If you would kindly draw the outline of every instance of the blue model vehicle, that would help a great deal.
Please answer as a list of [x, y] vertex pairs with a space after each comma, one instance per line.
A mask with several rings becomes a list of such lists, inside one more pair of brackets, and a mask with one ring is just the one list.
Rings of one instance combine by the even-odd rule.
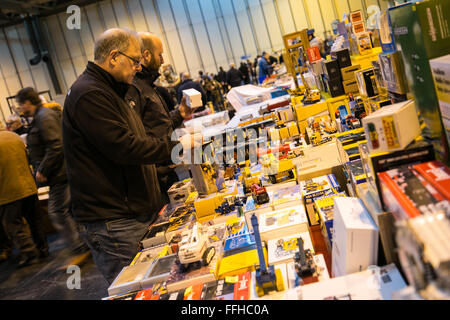
[[282, 275], [280, 269], [275, 270], [274, 265], [265, 266], [266, 264], [260, 236], [259, 231], [259, 227], [258, 220], [255, 214], [252, 214], [251, 221], [252, 225], [258, 253], [259, 261], [260, 265], [258, 266], [255, 265], [256, 279], [256, 292], [259, 297], [263, 296], [270, 291], [284, 291], [284, 285]]

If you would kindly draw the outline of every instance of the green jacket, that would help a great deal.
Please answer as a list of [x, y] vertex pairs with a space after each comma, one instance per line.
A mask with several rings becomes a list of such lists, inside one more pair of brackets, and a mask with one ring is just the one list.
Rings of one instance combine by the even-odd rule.
[[31, 173], [26, 153], [26, 148], [20, 137], [15, 133], [7, 131], [0, 131], [0, 205], [6, 204], [37, 194], [37, 189], [35, 181]]

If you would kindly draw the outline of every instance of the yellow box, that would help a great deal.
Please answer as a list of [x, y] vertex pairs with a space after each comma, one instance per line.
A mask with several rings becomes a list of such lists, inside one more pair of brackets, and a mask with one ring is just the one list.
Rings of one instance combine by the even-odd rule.
[[358, 84], [357, 83], [356, 78], [345, 81], [343, 81], [344, 92], [347, 94], [350, 93], [355, 94], [359, 94]]
[[352, 64], [353, 65], [355, 65], [359, 64], [362, 70], [363, 69], [364, 69], [372, 67], [372, 66], [371, 62], [374, 61], [378, 60], [378, 54], [382, 51], [381, 47], [376, 47], [372, 49], [372, 53], [370, 54], [365, 55], [361, 56], [360, 55], [356, 56], [351, 56]]
[[361, 65], [351, 65], [353, 66], [346, 67], [341, 69], [342, 80], [345, 81], [351, 80], [355, 78], [355, 72], [361, 69], [360, 66]]
[[[225, 257], [221, 259], [218, 269], [217, 276], [219, 279], [223, 278], [227, 276], [231, 276], [238, 275], [245, 272], [253, 272], [255, 269], [255, 265], [260, 265], [257, 249], [250, 250]], [[263, 248], [264, 255], [265, 257], [265, 261], [268, 261], [267, 256], [267, 252], [265, 248]]]
[[299, 131], [297, 123], [294, 121], [292, 122], [291, 122], [286, 125], [288, 129], [289, 133], [289, 136], [292, 137], [299, 135]]
[[350, 114], [349, 104], [349, 100], [347, 95], [344, 95], [340, 96], [328, 99], [326, 101], [328, 105], [328, 109], [330, 116], [333, 122], [335, 119], [335, 113], [339, 106], [344, 105], [345, 105], [348, 113]]
[[328, 110], [327, 102], [324, 101], [309, 105], [297, 105], [295, 108], [295, 112], [297, 119], [298, 122], [302, 121], [319, 114], [323, 112]]
[[195, 212], [197, 220], [204, 217], [213, 215], [217, 212], [214, 211], [223, 203], [225, 197], [231, 195], [237, 195], [237, 184], [235, 181], [234, 184], [228, 188], [221, 192], [217, 192], [209, 195], [203, 198], [197, 199], [194, 204]]
[[289, 138], [289, 131], [287, 127], [283, 127], [279, 129], [279, 135], [281, 140], [283, 140]]

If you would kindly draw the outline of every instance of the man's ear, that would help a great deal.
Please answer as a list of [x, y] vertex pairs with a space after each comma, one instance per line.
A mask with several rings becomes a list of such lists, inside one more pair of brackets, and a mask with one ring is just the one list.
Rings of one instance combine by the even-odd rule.
[[112, 68], [118, 65], [119, 63], [118, 58], [119, 60], [119, 55], [118, 50], [112, 50], [109, 55], [107, 59], [108, 59], [108, 63]]
[[149, 51], [151, 50], [145, 49], [142, 54], [143, 59], [146, 66], [151, 60], [152, 58], [152, 53]]

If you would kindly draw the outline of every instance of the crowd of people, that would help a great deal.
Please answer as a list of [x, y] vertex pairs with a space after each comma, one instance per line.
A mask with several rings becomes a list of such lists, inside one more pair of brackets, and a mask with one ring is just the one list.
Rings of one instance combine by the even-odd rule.
[[[84, 71], [70, 87], [62, 109], [46, 104], [34, 88], [24, 88], [17, 93], [16, 98], [21, 116], [32, 120], [26, 125], [0, 125], [0, 261], [8, 260], [13, 246], [20, 252], [18, 266], [22, 267], [38, 263], [50, 255], [42, 220], [42, 211], [37, 194], [37, 187], [49, 186], [48, 215], [56, 231], [63, 236], [67, 247], [78, 260], [70, 264], [79, 264], [91, 255], [99, 270], [110, 283], [137, 252], [139, 241], [164, 205], [168, 202], [167, 191], [178, 179], [171, 160], [171, 153], [174, 146], [180, 143], [185, 151], [198, 144], [192, 136], [186, 135], [176, 141], [172, 141], [172, 132], [182, 126], [183, 121], [191, 119], [194, 112], [202, 111], [210, 102], [216, 111], [224, 109], [225, 95], [230, 89], [245, 84], [256, 84], [272, 73], [275, 62], [267, 52], [253, 61], [243, 61], [238, 69], [231, 63], [227, 72], [220, 66], [218, 74], [200, 72], [195, 79], [187, 72], [182, 73], [174, 92], [157, 84], [160, 69], [164, 62], [162, 41], [156, 35], [146, 32], [136, 33], [115, 27], [102, 33], [94, 44], [94, 61], [89, 61]], [[202, 93], [203, 106], [198, 110], [191, 109], [186, 103], [182, 90], [193, 88]], [[22, 140], [19, 134], [25, 134], [27, 140]]]

